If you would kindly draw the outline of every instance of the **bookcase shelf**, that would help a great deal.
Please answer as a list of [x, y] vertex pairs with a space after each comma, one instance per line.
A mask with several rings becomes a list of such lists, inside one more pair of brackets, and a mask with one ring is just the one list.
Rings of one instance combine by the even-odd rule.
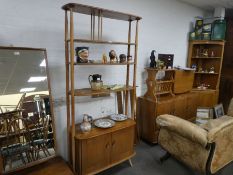
[[[74, 173], [79, 175], [86, 174], [94, 174], [121, 162], [129, 159], [135, 154], [133, 146], [133, 141], [135, 133], [134, 130], [134, 125], [136, 117], [136, 81], [137, 61], [138, 39], [138, 35], [139, 21], [141, 17], [134, 15], [110, 10], [81, 4], [70, 3], [63, 6], [62, 8], [65, 12], [65, 37], [64, 41], [65, 45], [66, 81], [66, 92], [67, 114], [67, 138], [69, 162], [72, 166]], [[97, 162], [102, 166], [97, 166], [92, 163], [85, 162], [85, 167], [82, 159], [76, 156], [82, 155], [88, 157], [88, 159], [105, 160], [102, 157], [89, 154], [83, 152], [87, 149], [81, 149], [77, 148], [82, 141], [76, 135], [84, 135], [80, 131], [75, 129], [76, 113], [75, 107], [79, 104], [75, 104], [75, 98], [81, 96], [90, 96], [94, 97], [103, 96], [112, 93], [116, 93], [117, 101], [118, 113], [123, 113], [132, 117], [132, 125], [128, 126], [127, 133], [124, 128], [120, 129], [124, 124], [124, 122], [115, 125], [120, 127], [116, 131], [119, 135], [115, 138], [119, 140], [116, 144], [120, 148], [116, 148], [119, 152], [114, 156], [118, 163], [109, 161], [107, 162]], [[90, 88], [77, 88], [79, 82], [74, 80], [76, 76], [78, 76], [74, 68], [79, 69], [80, 66], [116, 66], [114, 65], [126, 67], [125, 80], [125, 86], [114, 90], [106, 89], [95, 91]], [[125, 63], [111, 62], [104, 63], [100, 62], [78, 63], [75, 62], [75, 50], [74, 46], [80, 46], [79, 43], [107, 45], [125, 45], [127, 48], [127, 59]], [[129, 25], [128, 30], [128, 37], [126, 42], [114, 41], [107, 41], [102, 39], [103, 31], [103, 20], [106, 18], [113, 19], [115, 20], [109, 20], [109, 22], [116, 20], [127, 21]], [[74, 25], [74, 15], [78, 17], [78, 14], [88, 15], [90, 18], [90, 38], [82, 39], [74, 37], [74, 32], [76, 25]], [[106, 151], [105, 145], [103, 146], [102, 142], [107, 140], [102, 139], [104, 134], [100, 134], [102, 129], [97, 129], [94, 131], [99, 132], [99, 137], [95, 144], [102, 145], [97, 148], [105, 151], [102, 156], [105, 156]], [[122, 150], [121, 145], [126, 143], [120, 143], [124, 140], [131, 140], [126, 148], [124, 145], [124, 148], [129, 150]], [[132, 29], [132, 25], [135, 26], [135, 39], [133, 43], [131, 37]], [[84, 141], [89, 146], [95, 147], [95, 145], [91, 145]], [[89, 140], [93, 138], [85, 137]], [[109, 141], [111, 141], [111, 137], [109, 136]], [[133, 59], [129, 58], [133, 55]], [[91, 140], [95, 142], [95, 139]]]

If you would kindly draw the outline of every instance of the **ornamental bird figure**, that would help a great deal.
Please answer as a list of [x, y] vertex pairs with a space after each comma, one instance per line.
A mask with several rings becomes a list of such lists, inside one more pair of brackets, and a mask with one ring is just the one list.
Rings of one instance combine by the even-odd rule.
[[156, 51], [154, 50], [152, 50], [150, 58], [151, 62], [150, 61], [150, 66], [151, 68], [155, 68], [156, 66], [156, 64], [155, 57], [156, 59], [155, 55]]

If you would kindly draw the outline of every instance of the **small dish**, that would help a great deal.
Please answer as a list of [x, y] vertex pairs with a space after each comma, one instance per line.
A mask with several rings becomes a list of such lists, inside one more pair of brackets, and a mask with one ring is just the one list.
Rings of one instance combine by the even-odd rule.
[[116, 123], [112, 120], [108, 119], [98, 119], [94, 121], [94, 125], [97, 127], [102, 128], [110, 128], [114, 126], [115, 124]]
[[128, 119], [128, 117], [126, 115], [122, 114], [112, 114], [111, 116], [110, 114], [110, 118], [115, 121], [124, 121]]

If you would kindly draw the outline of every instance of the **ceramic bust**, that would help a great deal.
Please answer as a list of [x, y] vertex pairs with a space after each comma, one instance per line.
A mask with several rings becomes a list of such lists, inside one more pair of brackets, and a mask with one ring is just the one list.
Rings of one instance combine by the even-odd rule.
[[79, 63], [87, 63], [88, 62], [88, 58], [89, 54], [88, 47], [76, 47], [75, 51], [76, 49], [76, 54], [77, 58], [76, 56], [76, 61]]
[[117, 60], [117, 56], [115, 50], [112, 50], [109, 52], [110, 62], [116, 62]]
[[126, 55], [124, 54], [120, 54], [119, 59], [120, 57], [120, 63], [122, 63], [126, 62]]

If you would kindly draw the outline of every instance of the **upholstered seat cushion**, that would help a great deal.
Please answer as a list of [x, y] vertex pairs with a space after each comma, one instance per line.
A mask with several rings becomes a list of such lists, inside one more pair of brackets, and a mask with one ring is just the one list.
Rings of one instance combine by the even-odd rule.
[[221, 118], [213, 119], [209, 120], [206, 124], [201, 125], [201, 127], [207, 131], [208, 131], [208, 137], [207, 135], [208, 141], [210, 143], [214, 142], [215, 138], [218, 133], [219, 132], [225, 128], [233, 124], [233, 117], [229, 116], [225, 116], [227, 115], [220, 117]]
[[27, 144], [23, 145], [21, 144], [13, 144], [15, 145], [11, 145], [7, 147], [2, 148], [1, 150], [1, 154], [3, 157], [10, 156], [25, 152], [29, 150], [30, 148], [31, 147]]

